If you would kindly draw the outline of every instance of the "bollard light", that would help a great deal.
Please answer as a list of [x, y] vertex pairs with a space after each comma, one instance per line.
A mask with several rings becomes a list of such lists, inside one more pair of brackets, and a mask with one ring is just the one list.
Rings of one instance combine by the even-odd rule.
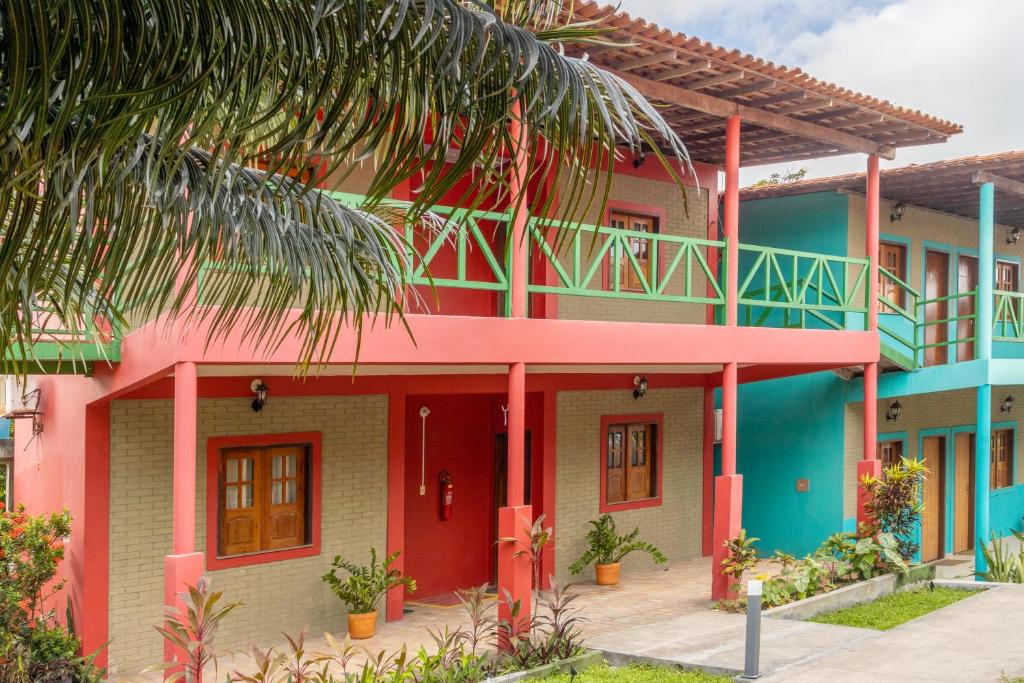
[[752, 680], [760, 677], [759, 668], [761, 613], [763, 586], [762, 580], [750, 580], [747, 585], [747, 613], [744, 674], [740, 677], [746, 680]]

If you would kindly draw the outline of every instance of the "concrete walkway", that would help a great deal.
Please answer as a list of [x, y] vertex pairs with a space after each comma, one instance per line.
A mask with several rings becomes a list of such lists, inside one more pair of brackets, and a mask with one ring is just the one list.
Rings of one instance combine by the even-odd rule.
[[[763, 622], [761, 668], [766, 682], [868, 682], [983, 681], [998, 683], [1003, 673], [1012, 677], [1024, 675], [1024, 585], [1000, 585], [960, 602], [885, 632], [766, 617]], [[743, 670], [744, 616], [706, 612], [686, 615], [589, 639], [588, 646], [604, 651], [612, 661], [639, 657], [658, 662], [728, 673]]]

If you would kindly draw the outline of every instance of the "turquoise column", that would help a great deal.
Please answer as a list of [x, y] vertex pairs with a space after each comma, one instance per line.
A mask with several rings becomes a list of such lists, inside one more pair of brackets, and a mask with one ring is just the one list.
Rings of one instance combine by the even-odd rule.
[[[992, 356], [992, 329], [994, 268], [993, 238], [994, 228], [994, 186], [990, 182], [980, 186], [979, 215], [979, 266], [976, 331], [976, 355], [978, 359], [990, 360]], [[991, 384], [978, 386], [976, 399], [975, 482], [975, 567], [977, 572], [984, 572], [987, 568], [982, 550], [990, 535], [989, 507], [991, 440]]]

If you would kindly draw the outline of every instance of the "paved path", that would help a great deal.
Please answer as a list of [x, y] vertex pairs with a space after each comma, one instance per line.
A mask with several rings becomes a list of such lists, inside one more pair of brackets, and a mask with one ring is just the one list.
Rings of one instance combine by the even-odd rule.
[[[1001, 675], [1024, 676], [1024, 586], [1000, 586], [885, 632], [772, 618], [763, 621], [761, 669], [766, 683], [790, 682], [878, 682], [971, 681], [999, 682]], [[686, 615], [589, 639], [587, 645], [604, 651], [613, 660], [622, 655], [638, 656], [685, 666], [728, 672], [743, 670], [744, 616], [708, 612]]]

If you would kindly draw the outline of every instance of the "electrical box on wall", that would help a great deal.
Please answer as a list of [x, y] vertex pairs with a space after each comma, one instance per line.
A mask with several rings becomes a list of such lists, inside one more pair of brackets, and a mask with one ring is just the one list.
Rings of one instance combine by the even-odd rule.
[[809, 479], [805, 478], [801, 478], [796, 480], [796, 491], [803, 493], [809, 491]]

